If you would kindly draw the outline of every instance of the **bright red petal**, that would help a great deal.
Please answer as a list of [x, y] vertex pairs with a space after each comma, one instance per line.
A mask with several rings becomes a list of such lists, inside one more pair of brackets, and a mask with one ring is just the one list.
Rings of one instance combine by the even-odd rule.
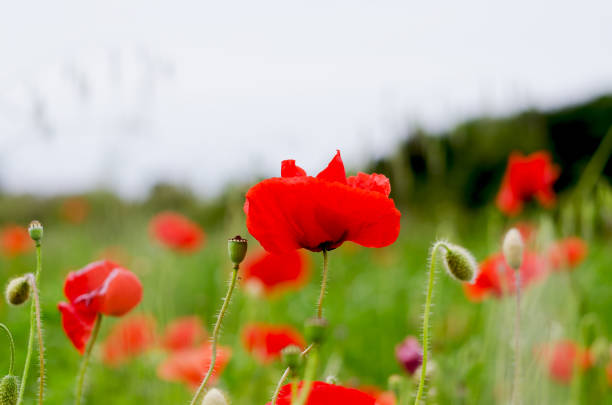
[[343, 184], [347, 183], [345, 168], [340, 155], [339, 149], [336, 154], [327, 167], [316, 176], [317, 179], [329, 182], [338, 182]]
[[295, 160], [284, 160], [281, 164], [281, 177], [299, 177], [306, 176], [306, 172], [301, 168], [295, 164]]
[[66, 334], [76, 349], [82, 354], [84, 351], [92, 330], [97, 315], [78, 312], [70, 303], [60, 302], [58, 308], [61, 314], [62, 322], [62, 326]]
[[300, 251], [293, 250], [286, 253], [276, 254], [263, 251], [247, 260], [241, 268], [244, 280], [246, 284], [253, 282], [257, 283], [262, 286], [266, 294], [270, 295], [288, 288], [297, 287], [303, 285], [309, 275], [308, 266], [308, 256]]
[[186, 217], [178, 213], [172, 212], [162, 212], [153, 217], [150, 224], [150, 231], [153, 237], [161, 243], [169, 248], [184, 252], [193, 252], [199, 249], [204, 241], [205, 236], [203, 231], [200, 226]]
[[[160, 364], [157, 370], [158, 375], [162, 380], [181, 382], [187, 385], [194, 390], [199, 386], [207, 372], [211, 363], [212, 351], [209, 343], [201, 347], [183, 350], [170, 355], [165, 361]], [[212, 377], [212, 384], [217, 379], [231, 358], [232, 353], [230, 348], [220, 346], [217, 351], [217, 357]]]
[[[372, 396], [356, 389], [341, 387], [343, 386], [329, 384], [318, 381], [314, 381], [313, 385], [305, 405], [376, 405], [376, 399]], [[277, 401], [277, 405], [291, 405], [291, 384], [286, 384], [281, 390]], [[303, 383], [300, 383], [298, 389], [302, 389]], [[266, 404], [271, 405], [271, 403]]]
[[77, 271], [69, 273], [65, 281], [64, 288], [65, 295], [72, 304], [76, 306], [79, 312], [86, 312], [95, 313], [99, 311], [99, 307], [93, 305], [91, 299], [87, 300], [82, 299], [75, 303], [81, 296], [87, 295], [94, 291], [98, 290], [103, 284], [113, 270], [119, 267], [116, 263], [106, 260], [96, 262], [92, 263]]
[[163, 347], [170, 351], [179, 351], [185, 349], [191, 348], [199, 344], [206, 339], [207, 334], [202, 324], [202, 321], [197, 316], [187, 316], [189, 317], [178, 318], [168, 325], [162, 339], [162, 343]]
[[295, 345], [304, 350], [306, 342], [299, 332], [290, 326], [282, 325], [252, 324], [247, 326], [243, 329], [242, 336], [242, 341], [247, 351], [251, 353], [262, 363], [268, 363], [280, 357], [282, 351], [286, 346]]
[[156, 325], [155, 321], [152, 317], [144, 315], [136, 315], [122, 320], [115, 324], [108, 337], [102, 345], [103, 362], [110, 366], [117, 366], [124, 363], [130, 359], [143, 353], [152, 348], [156, 340]]
[[131, 272], [121, 268], [116, 268], [111, 273], [101, 288], [96, 293], [92, 302], [100, 302], [99, 308], [101, 313], [111, 316], [121, 316], [127, 313], [140, 303], [142, 296], [142, 285], [136, 275]]
[[386, 176], [379, 174], [374, 173], [370, 174], [360, 173], [355, 176], [347, 177], [347, 184], [353, 187], [364, 189], [366, 190], [379, 192], [386, 196], [389, 196], [391, 189], [389, 180]]

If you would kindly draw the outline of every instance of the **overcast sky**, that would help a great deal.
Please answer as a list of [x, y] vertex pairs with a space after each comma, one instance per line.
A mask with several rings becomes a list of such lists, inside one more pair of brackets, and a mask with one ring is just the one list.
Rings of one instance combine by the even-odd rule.
[[109, 185], [127, 197], [141, 197], [156, 180], [169, 180], [192, 186], [202, 196], [216, 193], [227, 181], [279, 174], [280, 160], [293, 157], [309, 171], [317, 172], [339, 147], [349, 168], [357, 168], [369, 159], [389, 152], [414, 124], [437, 130], [478, 114], [505, 114], [527, 107], [553, 107], [612, 91], [612, 3], [608, 1], [429, 1], [227, 1], [169, 2], [99, 1], [12, 2], [0, 15], [0, 187], [9, 191], [49, 194], [76, 192]]

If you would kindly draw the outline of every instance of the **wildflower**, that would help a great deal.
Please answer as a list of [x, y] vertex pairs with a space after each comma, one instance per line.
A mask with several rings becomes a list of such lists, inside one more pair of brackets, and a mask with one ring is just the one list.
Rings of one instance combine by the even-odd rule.
[[359, 390], [370, 395], [374, 397], [376, 401], [374, 405], [396, 405], [396, 401], [394, 393], [390, 391], [381, 391], [378, 387], [372, 386], [363, 386], [358, 388]]
[[585, 241], [578, 237], [569, 237], [553, 243], [547, 250], [547, 258], [552, 270], [572, 269], [578, 266], [586, 258], [588, 251], [588, 246]]
[[30, 251], [34, 246], [33, 242], [27, 229], [23, 227], [15, 225], [8, 225], [0, 230], [0, 251], [6, 256], [13, 257]]
[[423, 361], [423, 350], [418, 341], [415, 337], [409, 336], [403, 342], [396, 346], [395, 352], [397, 361], [410, 375], [413, 375], [421, 365]]
[[174, 250], [186, 252], [193, 252], [199, 249], [204, 240], [204, 232], [198, 225], [179, 213], [166, 211], [158, 214], [150, 221], [150, 231], [152, 236], [162, 244]]
[[[206, 343], [198, 347], [181, 350], [172, 354], [163, 362], [159, 366], [157, 370], [158, 377], [164, 380], [181, 382], [187, 385], [195, 391], [207, 372], [210, 366], [212, 357], [212, 349], [210, 344]], [[213, 372], [212, 378], [215, 379], [220, 375], [232, 356], [231, 348], [220, 346], [217, 349], [217, 357]]]
[[594, 358], [590, 351], [581, 347], [573, 341], [567, 340], [557, 342], [543, 345], [536, 349], [536, 354], [541, 363], [546, 367], [549, 375], [555, 381], [565, 384], [569, 384], [573, 378], [574, 372], [586, 370], [594, 365]]
[[90, 205], [88, 201], [83, 197], [77, 196], [66, 198], [61, 204], [60, 209], [60, 215], [65, 221], [75, 225], [83, 223], [86, 219], [90, 211]]
[[501, 187], [497, 196], [497, 205], [502, 212], [508, 215], [516, 215], [522, 210], [524, 202], [531, 200], [533, 198], [537, 199], [539, 203], [546, 207], [550, 207], [555, 201], [555, 194], [553, 189], [553, 185], [559, 175], [560, 170], [559, 167], [553, 164], [550, 154], [546, 151], [539, 151], [526, 156], [516, 152], [510, 155], [508, 163]]
[[[504, 257], [503, 253], [496, 253], [485, 259], [480, 265], [480, 271], [473, 284], [464, 284], [464, 290], [468, 298], [473, 301], [481, 301], [489, 296], [493, 296], [499, 298], [506, 294], [512, 294], [516, 290], [515, 271], [508, 266]], [[540, 256], [533, 252], [526, 251], [524, 255], [524, 259], [519, 271], [521, 279], [521, 284], [523, 288], [544, 278], [547, 274], [547, 267], [545, 262]]]
[[299, 332], [291, 326], [282, 325], [250, 324], [243, 329], [242, 336], [242, 340], [246, 350], [254, 356], [262, 363], [268, 363], [279, 358], [283, 350], [289, 346], [298, 346], [301, 350], [306, 346], [306, 342]]
[[64, 286], [64, 293], [69, 302], [59, 302], [58, 307], [62, 316], [62, 325], [65, 332], [77, 350], [83, 354], [87, 342], [98, 314], [113, 316], [123, 316], [136, 306], [142, 298], [142, 286], [138, 278], [131, 272], [109, 261], [104, 260], [92, 263], [82, 269], [68, 274]]
[[168, 325], [161, 339], [162, 346], [167, 350], [174, 352], [195, 347], [207, 339], [207, 333], [202, 324], [201, 319], [193, 315], [176, 319]]
[[247, 260], [243, 267], [242, 277], [247, 286], [260, 286], [263, 291], [267, 296], [271, 296], [277, 293], [302, 286], [306, 282], [309, 275], [308, 266], [309, 263], [308, 256], [298, 251], [294, 250], [286, 253], [276, 254], [262, 251], [254, 257]]
[[328, 166], [315, 177], [309, 176], [291, 160], [283, 161], [281, 167], [281, 177], [270, 178], [255, 185], [247, 193], [244, 208], [247, 218], [247, 227], [249, 231], [268, 252], [281, 253], [301, 248], [313, 251], [330, 250], [337, 248], [346, 241], [351, 241], [366, 247], [384, 247], [394, 242], [399, 234], [400, 226], [400, 213], [389, 196], [390, 190], [389, 180], [383, 175], [361, 173], [355, 176], [347, 178], [339, 150]]
[[110, 366], [117, 366], [145, 352], [153, 347], [156, 341], [156, 325], [155, 321], [151, 316], [142, 315], [136, 315], [123, 319], [114, 325], [109, 335], [102, 346], [102, 358], [104, 363]]
[[[372, 395], [356, 389], [348, 388], [338, 385], [329, 384], [319, 381], [315, 381], [309, 394], [306, 405], [338, 405], [342, 404], [359, 405], [377, 405], [376, 400]], [[291, 383], [282, 387], [277, 401], [277, 405], [291, 405]], [[302, 383], [299, 383], [298, 389], [302, 388]], [[271, 403], [266, 404], [271, 405]]]

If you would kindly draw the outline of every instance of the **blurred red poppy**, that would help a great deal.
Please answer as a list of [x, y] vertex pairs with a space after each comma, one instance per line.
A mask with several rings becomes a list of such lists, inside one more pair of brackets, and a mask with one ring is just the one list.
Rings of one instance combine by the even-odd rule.
[[27, 252], [34, 248], [34, 244], [29, 235], [28, 230], [24, 227], [13, 225], [7, 225], [0, 230], [0, 249], [5, 256], [13, 257]]
[[374, 405], [396, 405], [396, 401], [395, 396], [392, 391], [383, 391], [376, 387], [372, 386], [361, 386], [359, 390], [370, 395], [374, 397], [376, 401]]
[[167, 350], [174, 352], [195, 347], [204, 341], [207, 337], [207, 333], [202, 324], [201, 320], [196, 316], [188, 316], [176, 319], [168, 325], [162, 338], [162, 346]]
[[270, 178], [255, 185], [247, 192], [244, 210], [246, 214], [248, 230], [268, 252], [281, 253], [301, 248], [313, 251], [330, 250], [337, 248], [345, 241], [351, 241], [366, 247], [382, 247], [392, 244], [397, 238], [400, 228], [400, 213], [396, 208], [392, 199], [388, 197], [390, 190], [389, 180], [384, 175], [360, 173], [356, 176], [347, 178], [339, 150], [328, 166], [315, 177], [309, 176], [291, 160], [283, 161], [281, 167], [281, 177]]
[[547, 249], [547, 257], [552, 270], [572, 269], [579, 265], [586, 258], [588, 251], [588, 246], [585, 241], [578, 237], [569, 237], [556, 242]]
[[156, 341], [156, 321], [150, 316], [139, 314], [123, 319], [114, 325], [109, 335], [102, 346], [102, 358], [104, 363], [110, 366], [117, 366], [122, 364], [132, 358], [144, 353], [153, 347]]
[[547, 369], [549, 376], [554, 380], [561, 383], [566, 384], [570, 383], [576, 370], [582, 371], [586, 370], [594, 365], [594, 357], [590, 351], [581, 347], [575, 342], [568, 340], [561, 341], [542, 345], [535, 350], [538, 359]]
[[242, 267], [243, 271], [242, 276], [246, 285], [255, 285], [257, 289], [261, 288], [266, 295], [270, 296], [289, 289], [301, 287], [306, 282], [309, 275], [308, 267], [309, 261], [307, 255], [299, 251], [293, 250], [289, 252], [278, 254], [262, 251], [254, 257], [249, 258]]
[[[163, 362], [159, 366], [157, 370], [158, 375], [162, 380], [181, 382], [187, 385], [194, 390], [199, 386], [207, 372], [211, 363], [212, 351], [210, 343], [207, 343], [198, 347], [183, 350], [173, 353]], [[232, 353], [230, 348], [221, 346], [217, 346], [217, 357], [212, 377], [213, 384], [219, 376], [229, 361]]]
[[242, 334], [242, 339], [245, 349], [261, 362], [265, 364], [279, 358], [283, 349], [288, 346], [295, 345], [304, 350], [306, 344], [305, 340], [297, 330], [290, 326], [284, 325], [271, 325], [259, 323], [260, 324], [251, 324], [244, 327]]
[[[506, 294], [511, 294], [515, 292], [516, 288], [516, 284], [515, 271], [507, 265], [502, 252], [490, 256], [480, 264], [480, 270], [473, 284], [464, 283], [464, 290], [468, 298], [473, 301], [481, 301], [489, 296], [493, 296], [499, 298]], [[533, 252], [527, 251], [524, 254], [523, 262], [519, 270], [521, 278], [521, 284], [522, 288], [526, 287], [533, 283], [545, 278], [548, 273], [546, 262], [540, 256]]]
[[[376, 400], [372, 395], [352, 388], [348, 388], [337, 385], [329, 384], [315, 380], [305, 405], [377, 405]], [[277, 405], [291, 405], [291, 383], [282, 387], [277, 401]], [[304, 384], [300, 383], [298, 389]], [[270, 401], [267, 405], [271, 405]]]
[[204, 241], [204, 233], [200, 226], [179, 213], [166, 211], [158, 214], [151, 220], [150, 227], [151, 235], [164, 245], [174, 250], [186, 252], [193, 252], [199, 249]]
[[57, 305], [62, 315], [62, 322], [64, 330], [73, 344], [82, 355], [95, 320], [98, 314], [113, 316], [123, 316], [137, 305], [142, 297], [142, 286], [138, 278], [130, 271], [122, 268], [112, 262], [105, 260], [92, 263], [80, 270], [74, 272], [70, 272], [66, 278], [64, 286], [64, 294], [68, 299], [68, 303], [62, 302]]
[[510, 155], [502, 184], [497, 196], [497, 206], [504, 213], [508, 215], [516, 215], [522, 210], [524, 202], [531, 200], [533, 198], [537, 199], [543, 206], [548, 207], [554, 204], [556, 196], [553, 189], [553, 185], [559, 175], [560, 170], [558, 166], [553, 164], [550, 154], [546, 151], [539, 151], [526, 156], [516, 152]]
[[76, 196], [68, 198], [62, 202], [60, 209], [60, 213], [62, 218], [68, 222], [74, 224], [80, 224], [86, 219], [88, 214], [89, 214], [90, 208], [88, 201], [85, 198]]

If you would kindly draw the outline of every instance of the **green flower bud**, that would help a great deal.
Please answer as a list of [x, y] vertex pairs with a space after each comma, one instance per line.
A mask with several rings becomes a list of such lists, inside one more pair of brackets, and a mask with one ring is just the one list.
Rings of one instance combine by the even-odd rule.
[[246, 255], [247, 251], [248, 243], [246, 239], [243, 239], [240, 235], [236, 235], [238, 236], [228, 240], [228, 250], [230, 259], [233, 264], [237, 266], [243, 261]]
[[502, 247], [503, 252], [506, 262], [511, 268], [515, 270], [519, 270], [522, 264], [523, 259], [524, 243], [521, 235], [519, 231], [515, 228], [511, 228], [505, 235]]
[[0, 380], [0, 405], [16, 405], [18, 397], [19, 385], [19, 381], [17, 377], [11, 375], [7, 375]]
[[327, 333], [328, 323], [326, 319], [322, 318], [309, 318], [305, 323], [305, 335], [308, 340], [316, 344], [321, 344], [325, 339]]
[[203, 400], [201, 405], [228, 405], [229, 403], [221, 391], [215, 388], [211, 388], [206, 394]]
[[340, 382], [339, 381], [337, 377], [338, 376], [331, 375], [326, 377], [326, 381], [324, 381], [328, 384], [336, 385]]
[[294, 345], [290, 345], [286, 347], [281, 351], [281, 356], [284, 366], [289, 368], [293, 371], [298, 371], [302, 364], [302, 359], [301, 350], [298, 346]]
[[38, 245], [42, 239], [43, 235], [43, 228], [42, 224], [38, 221], [36, 220], [32, 220], [34, 221], [31, 221], [28, 228], [29, 234], [32, 240], [34, 240]]
[[6, 288], [6, 299], [8, 303], [14, 306], [18, 306], [23, 304], [29, 299], [31, 287], [27, 276], [22, 276], [15, 278], [9, 282]]
[[473, 282], [478, 272], [478, 265], [472, 254], [466, 249], [460, 246], [448, 243], [443, 243], [442, 245], [445, 249], [443, 253], [443, 263], [445, 268], [450, 276], [460, 282]]

